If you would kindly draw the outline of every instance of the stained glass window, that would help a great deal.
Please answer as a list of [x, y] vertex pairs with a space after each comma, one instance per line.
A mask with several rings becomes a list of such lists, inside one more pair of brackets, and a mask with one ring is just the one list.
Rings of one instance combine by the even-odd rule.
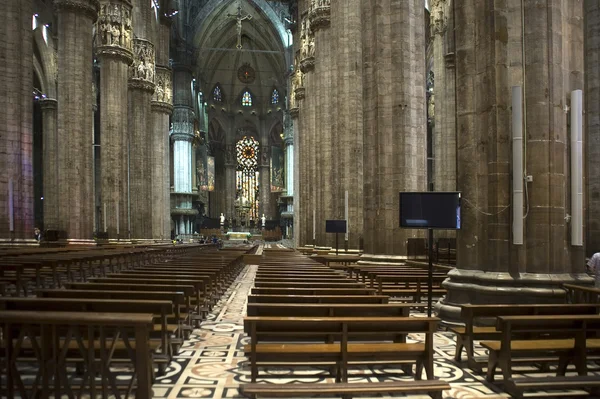
[[258, 169], [259, 143], [252, 137], [244, 136], [236, 145], [237, 168], [236, 175], [236, 203], [240, 209], [247, 213], [239, 216], [243, 219], [245, 218], [257, 221], [259, 217], [259, 174]]
[[242, 105], [248, 107], [252, 106], [252, 97], [249, 91], [245, 91], [242, 97]]
[[216, 85], [213, 91], [213, 100], [216, 102], [221, 102], [222, 100], [222, 94], [221, 89], [219, 85]]
[[277, 89], [274, 89], [272, 95], [272, 100], [271, 98], [272, 104], [278, 104], [279, 100], [279, 93]]

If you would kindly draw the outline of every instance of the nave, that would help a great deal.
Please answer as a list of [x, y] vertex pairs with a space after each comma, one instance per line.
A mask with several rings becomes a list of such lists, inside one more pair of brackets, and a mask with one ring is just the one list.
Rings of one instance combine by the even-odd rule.
[[[247, 313], [248, 297], [251, 293], [259, 265], [246, 265], [236, 280], [200, 327], [196, 329], [168, 369], [166, 375], [158, 378], [153, 390], [156, 398], [242, 398], [238, 390], [239, 386], [250, 382], [250, 370], [247, 358], [244, 353], [244, 346], [249, 344], [249, 337], [244, 331], [243, 320]], [[443, 391], [443, 398], [511, 398], [502, 389], [502, 375], [497, 375], [495, 384], [486, 382], [484, 373], [477, 373], [453, 360], [456, 348], [456, 334], [439, 329], [434, 335], [434, 370], [435, 378], [450, 382], [451, 390]], [[270, 367], [262, 372], [256, 382], [275, 384], [315, 383], [335, 383], [326, 367]], [[350, 370], [349, 383], [367, 383], [389, 381], [412, 381], [414, 377], [406, 375], [399, 367], [380, 365], [369, 366]], [[552, 376], [556, 366], [550, 366], [548, 373], [540, 373], [539, 368], [532, 366], [520, 366], [513, 369], [514, 378], [539, 377], [545, 375]], [[574, 397], [589, 397], [585, 390], [553, 391], [551, 396], [545, 391], [531, 392], [529, 397], [562, 397], [566, 395]], [[385, 397], [429, 398], [429, 395], [374, 395], [378, 398]], [[474, 355], [482, 360], [488, 357], [484, 349], [476, 343]], [[600, 365], [589, 363], [589, 374], [600, 378]], [[424, 338], [417, 334], [410, 334], [408, 342], [421, 342]], [[411, 316], [426, 317], [425, 313], [411, 311]]]

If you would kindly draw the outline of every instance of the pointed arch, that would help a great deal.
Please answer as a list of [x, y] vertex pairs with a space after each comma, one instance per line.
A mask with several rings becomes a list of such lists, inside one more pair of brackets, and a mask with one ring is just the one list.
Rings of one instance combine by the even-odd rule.
[[240, 102], [243, 107], [252, 107], [255, 105], [254, 101], [254, 97], [250, 90], [246, 87], [242, 92], [240, 98]]
[[274, 87], [271, 93], [271, 101], [270, 99], [271, 105], [278, 105], [280, 101], [280, 94], [278, 89], [276, 88], [278, 87]]

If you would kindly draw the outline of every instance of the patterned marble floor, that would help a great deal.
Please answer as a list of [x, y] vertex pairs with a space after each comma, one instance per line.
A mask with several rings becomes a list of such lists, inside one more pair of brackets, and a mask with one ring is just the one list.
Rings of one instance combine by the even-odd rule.
[[[218, 304], [205, 322], [195, 331], [171, 364], [165, 376], [160, 377], [153, 387], [156, 398], [174, 399], [179, 398], [241, 398], [237, 390], [239, 384], [249, 382], [249, 370], [246, 366], [247, 360], [243, 352], [243, 346], [249, 342], [243, 331], [243, 319], [245, 312], [247, 297], [252, 287], [257, 267], [251, 265], [246, 267]], [[483, 377], [466, 368], [459, 367], [453, 360], [455, 345], [453, 334], [440, 332], [435, 335], [435, 375], [451, 384], [452, 389], [444, 394], [444, 399], [497, 398], [506, 398], [511, 397], [502, 391], [501, 385], [492, 385], [485, 382]], [[258, 379], [262, 381], [276, 383], [332, 381], [327, 371], [312, 368], [303, 370], [278, 367], [267, 371], [268, 378]], [[402, 371], [386, 366], [370, 365], [354, 371], [351, 375], [350, 382], [368, 382], [412, 379], [412, 377], [403, 375]], [[562, 393], [537, 392], [528, 396], [550, 398], [576, 395], [586, 396], [584, 391], [571, 391]], [[516, 371], [525, 378], [533, 371], [540, 377], [539, 370], [525, 367]], [[600, 367], [594, 366], [593, 371], [600, 379]], [[411, 399], [429, 398], [429, 396], [413, 395]], [[409, 340], [419, 340], [419, 336], [410, 336]], [[485, 353], [479, 348], [478, 355], [484, 357]]]

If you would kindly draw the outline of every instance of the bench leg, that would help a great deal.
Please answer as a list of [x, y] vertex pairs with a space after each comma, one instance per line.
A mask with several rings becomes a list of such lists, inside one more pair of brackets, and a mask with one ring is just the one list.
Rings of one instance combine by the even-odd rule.
[[464, 347], [464, 341], [462, 335], [457, 335], [456, 343], [455, 360], [457, 362], [461, 362], [462, 358], [461, 356], [462, 350]]
[[421, 380], [422, 378], [422, 373], [424, 368], [424, 364], [422, 360], [418, 360], [416, 364], [416, 367], [414, 379], [417, 380]]
[[494, 382], [494, 378], [496, 369], [498, 365], [498, 357], [496, 352], [494, 351], [490, 351], [489, 354], [488, 367], [486, 375], [486, 379], [489, 383]]
[[442, 399], [442, 392], [440, 391], [436, 391], [434, 392], [430, 392], [429, 395], [433, 399]]

